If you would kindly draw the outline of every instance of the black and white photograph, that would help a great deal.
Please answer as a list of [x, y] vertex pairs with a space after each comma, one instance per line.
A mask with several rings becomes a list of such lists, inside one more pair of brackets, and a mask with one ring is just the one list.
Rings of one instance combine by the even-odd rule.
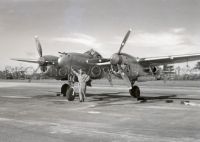
[[0, 142], [200, 142], [200, 17], [200, 0], [194, 0], [0, 0]]

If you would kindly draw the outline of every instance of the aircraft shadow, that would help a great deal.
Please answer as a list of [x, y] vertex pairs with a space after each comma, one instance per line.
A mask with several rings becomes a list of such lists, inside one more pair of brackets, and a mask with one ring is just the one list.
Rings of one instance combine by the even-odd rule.
[[[126, 93], [124, 92], [117, 92], [115, 93], [103, 93], [93, 94], [91, 93], [87, 94], [87, 97], [91, 97], [91, 99], [87, 101], [90, 102], [99, 102], [99, 105], [105, 105], [103, 106], [114, 105], [124, 105], [131, 104], [136, 103], [134, 104], [147, 103], [154, 103], [159, 101], [168, 100], [200, 100], [200, 98], [196, 98], [182, 97], [177, 97], [177, 95], [173, 94], [169, 95], [155, 96], [142, 96], [138, 98], [134, 98], [130, 96], [120, 95], [118, 94], [122, 93]], [[132, 103], [124, 103], [126, 104], [120, 103], [116, 103], [119, 102], [129, 100], [137, 100], [135, 103], [135, 101]]]
[[[94, 93], [89, 93], [85, 96], [88, 97], [87, 103], [88, 102], [98, 102], [98, 103], [103, 105], [105, 106], [107, 104], [112, 103], [119, 102], [127, 100], [134, 99], [134, 98], [130, 96], [120, 95], [118, 94], [125, 93], [127, 92], [116, 92], [114, 93], [98, 93], [92, 94]], [[111, 104], [114, 105], [120, 105], [120, 104]], [[121, 106], [122, 105], [124, 104], [121, 104]]]
[[159, 99], [157, 100], [168, 99], [177, 100], [181, 99], [188, 100], [200, 100], [200, 98], [196, 98], [184, 97], [177, 97], [177, 95], [167, 95], [163, 96], [155, 96], [157, 97], [149, 96], [142, 96], [137, 99], [140, 100], [154, 100]]
[[[183, 97], [177, 97], [177, 95], [173, 94], [166, 94], [160, 95], [158, 96], [159, 93], [152, 93], [151, 96], [142, 96], [138, 98], [133, 98], [132, 96], [126, 95], [121, 95], [119, 94], [126, 93], [128, 92], [112, 92], [110, 93], [87, 93], [86, 98], [87, 96], [86, 101], [89, 102], [96, 102], [100, 105], [102, 106], [119, 105], [135, 104], [146, 103], [153, 103], [165, 100], [200, 100], [200, 98], [191, 98], [187, 97], [183, 94], [178, 94], [178, 96], [185, 96]], [[44, 94], [46, 95], [40, 95], [32, 97], [35, 98], [40, 99], [44, 98], [46, 98], [53, 99], [58, 97], [54, 95], [50, 95]], [[121, 102], [124, 101], [130, 101], [125, 103], [123, 103]], [[76, 97], [78, 97], [78, 94], [76, 94]], [[131, 101], [129, 100], [133, 101], [134, 102], [130, 102]]]
[[167, 99], [173, 98], [177, 96], [178, 95], [164, 95], [160, 96], [142, 96], [136, 99], [139, 100], [154, 100]]
[[[117, 95], [123, 92], [118, 92], [116, 93], [107, 93], [91, 94], [92, 93], [88, 94], [87, 93], [87, 97], [91, 97], [93, 99], [88, 100], [88, 102], [98, 102], [99, 105], [107, 106], [114, 105], [122, 105], [133, 104], [133, 103], [137, 104], [144, 103], [148, 101], [148, 103], [152, 103], [166, 99], [169, 99], [173, 97], [176, 97], [176, 95], [172, 95], [156, 96], [142, 96], [139, 98], [134, 98], [131, 96]], [[133, 102], [120, 103], [123, 101], [131, 101], [129, 100], [133, 100]]]

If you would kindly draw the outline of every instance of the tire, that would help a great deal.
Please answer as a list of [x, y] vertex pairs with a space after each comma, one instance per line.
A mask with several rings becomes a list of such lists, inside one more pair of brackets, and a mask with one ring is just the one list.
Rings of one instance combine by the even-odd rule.
[[61, 88], [61, 94], [63, 94], [63, 97], [66, 97], [66, 94], [67, 90], [71, 87], [67, 84], [63, 84]]
[[140, 90], [138, 86], [133, 86], [132, 89], [129, 90], [130, 95], [135, 98], [139, 98], [140, 96]]
[[66, 98], [67, 96], [68, 101], [73, 101], [75, 98], [75, 94], [74, 89], [70, 87], [67, 91], [66, 94]]

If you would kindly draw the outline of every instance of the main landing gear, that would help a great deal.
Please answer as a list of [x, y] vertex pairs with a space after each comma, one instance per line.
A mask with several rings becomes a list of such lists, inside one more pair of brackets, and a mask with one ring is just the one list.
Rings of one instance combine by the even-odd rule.
[[[76, 71], [72, 69], [72, 72], [77, 76], [78, 80], [78, 87], [79, 93], [78, 91], [79, 96], [79, 100], [80, 102], [84, 102], [85, 98], [86, 91], [86, 87], [87, 83], [90, 79], [90, 78], [87, 74], [83, 73], [82, 73], [81, 69], [79, 72], [76, 72]], [[74, 76], [69, 77], [71, 76], [67, 77], [69, 78], [69, 83], [67, 84], [62, 85], [61, 90], [61, 95], [62, 93], [64, 97], [66, 96], [69, 102], [70, 101], [74, 101], [76, 94], [75, 96], [74, 85], [75, 81], [74, 80]], [[90, 84], [91, 86], [91, 81], [89, 82]]]
[[68, 101], [73, 101], [75, 98], [75, 93], [74, 88], [70, 87], [71, 86], [67, 84], [63, 84], [61, 88], [61, 95], [62, 93], [64, 97], [67, 97]]
[[133, 87], [129, 90], [130, 95], [135, 98], [139, 98], [140, 96], [140, 91], [139, 87], [134, 85], [135, 86], [131, 86]]

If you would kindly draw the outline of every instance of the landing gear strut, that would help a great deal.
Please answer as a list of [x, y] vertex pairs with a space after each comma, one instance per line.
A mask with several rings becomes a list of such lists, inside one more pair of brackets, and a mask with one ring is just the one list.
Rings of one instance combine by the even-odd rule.
[[132, 89], [129, 90], [130, 95], [135, 98], [139, 98], [140, 96], [140, 90], [138, 86], [132, 86]]
[[69, 86], [71, 85], [65, 84], [63, 86], [62, 84], [61, 91], [61, 95], [62, 93], [65, 98], [66, 96], [69, 101], [73, 101], [75, 98], [75, 93], [73, 88], [71, 87]]

